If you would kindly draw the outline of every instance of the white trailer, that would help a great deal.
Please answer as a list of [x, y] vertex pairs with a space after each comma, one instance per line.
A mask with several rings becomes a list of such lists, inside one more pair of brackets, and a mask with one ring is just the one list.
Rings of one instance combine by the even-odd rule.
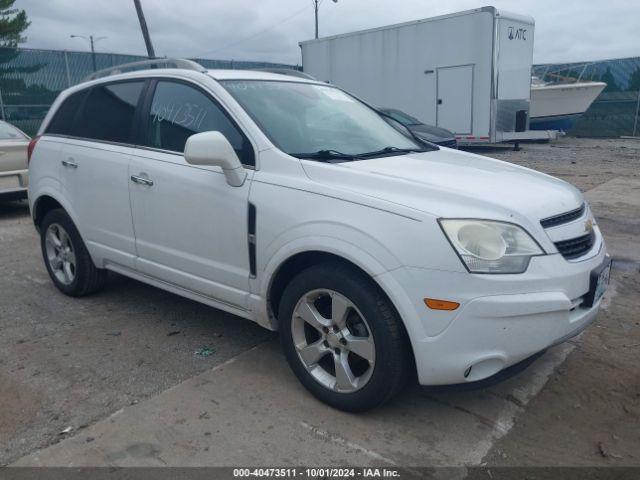
[[375, 106], [400, 109], [428, 124], [440, 126], [455, 132], [460, 144], [494, 143], [519, 140], [549, 138], [550, 132], [528, 130], [534, 33], [534, 18], [497, 10], [492, 6], [389, 26], [301, 42], [303, 70], [317, 79], [335, 84]]

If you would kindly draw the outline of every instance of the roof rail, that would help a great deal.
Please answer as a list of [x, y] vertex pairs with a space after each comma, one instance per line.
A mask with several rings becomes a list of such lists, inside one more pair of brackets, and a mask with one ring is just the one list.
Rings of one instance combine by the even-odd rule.
[[193, 70], [203, 72], [208, 70], [195, 61], [185, 59], [169, 58], [157, 58], [152, 59], [123, 64], [118, 65], [97, 71], [84, 78], [83, 81], [87, 81], [127, 72], [158, 68], [169, 68]]

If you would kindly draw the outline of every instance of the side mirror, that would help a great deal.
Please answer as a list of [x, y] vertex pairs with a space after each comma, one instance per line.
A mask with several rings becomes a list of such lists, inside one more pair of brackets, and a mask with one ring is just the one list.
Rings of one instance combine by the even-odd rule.
[[210, 131], [192, 135], [187, 140], [184, 151], [184, 155], [186, 162], [192, 165], [196, 165], [217, 166], [221, 167], [229, 185], [238, 187], [243, 185], [247, 175], [236, 153], [231, 145], [224, 135], [217, 131]]

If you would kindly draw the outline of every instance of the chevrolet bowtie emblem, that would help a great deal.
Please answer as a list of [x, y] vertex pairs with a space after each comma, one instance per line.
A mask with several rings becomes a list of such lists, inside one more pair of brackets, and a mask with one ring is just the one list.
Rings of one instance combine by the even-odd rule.
[[593, 229], [593, 221], [590, 219], [589, 219], [585, 221], [585, 232], [591, 232]]

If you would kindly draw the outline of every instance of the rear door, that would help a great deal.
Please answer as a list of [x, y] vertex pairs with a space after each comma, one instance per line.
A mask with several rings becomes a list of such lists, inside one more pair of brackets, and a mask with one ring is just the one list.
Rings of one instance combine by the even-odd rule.
[[459, 135], [467, 135], [472, 133], [473, 73], [473, 65], [462, 65], [460, 66], [442, 67], [437, 69], [437, 126], [447, 129]]
[[0, 142], [0, 171], [10, 171], [27, 170], [27, 149], [29, 141], [25, 139], [19, 140], [5, 140], [3, 138]]
[[[129, 181], [128, 170], [133, 148], [131, 144], [137, 111], [145, 83], [143, 79], [94, 86], [82, 99], [80, 108], [73, 121], [73, 125], [67, 135], [61, 139], [64, 143], [60, 157], [61, 176], [63, 193], [70, 203], [77, 218], [79, 228], [92, 257], [100, 263], [106, 261], [130, 267], [134, 267], [136, 251], [128, 188]], [[57, 133], [55, 118], [52, 122], [53, 133]]]
[[[136, 270], [164, 281], [199, 293], [223, 303], [246, 309], [250, 274], [248, 248], [248, 198], [254, 162], [254, 150], [247, 138], [217, 102], [207, 92], [192, 84], [169, 79], [155, 81], [148, 98], [143, 121], [142, 146], [135, 151], [129, 170], [129, 187], [138, 256]], [[249, 177], [241, 187], [229, 186], [221, 168], [186, 164], [183, 153], [187, 137], [203, 131], [220, 131], [230, 141], [243, 164], [247, 165]]]
[[6, 122], [0, 121], [0, 172], [26, 170], [27, 168], [27, 148], [30, 138], [16, 128]]

